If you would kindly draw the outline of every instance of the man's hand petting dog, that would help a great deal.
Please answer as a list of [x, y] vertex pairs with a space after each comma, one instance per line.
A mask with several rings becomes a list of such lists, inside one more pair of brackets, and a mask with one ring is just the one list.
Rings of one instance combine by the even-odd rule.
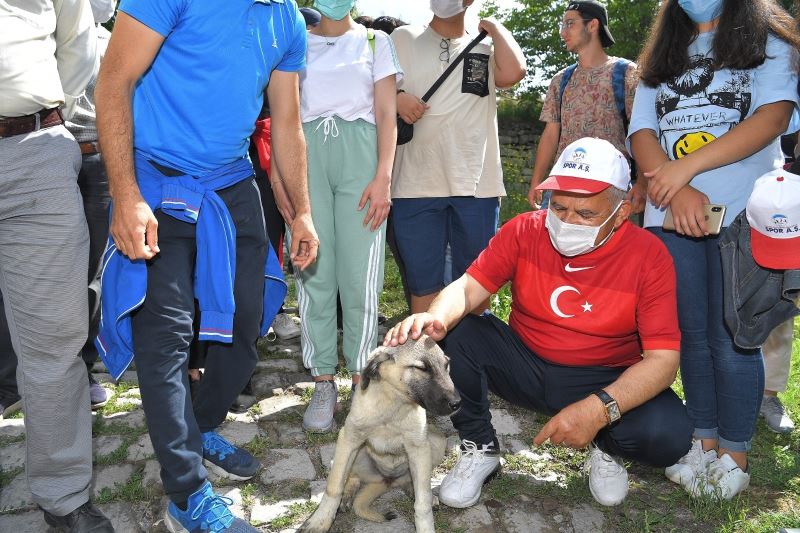
[[417, 340], [424, 334], [436, 341], [442, 340], [447, 335], [447, 330], [442, 320], [427, 312], [424, 312], [411, 315], [397, 324], [387, 332], [384, 339], [383, 346], [396, 346], [404, 344], [408, 339]]
[[550, 443], [554, 445], [562, 445], [578, 449], [587, 447], [602, 428], [606, 426], [607, 420], [601, 402], [596, 398], [592, 396], [568, 405], [546, 423], [535, 437], [533, 442], [537, 447], [549, 439]]

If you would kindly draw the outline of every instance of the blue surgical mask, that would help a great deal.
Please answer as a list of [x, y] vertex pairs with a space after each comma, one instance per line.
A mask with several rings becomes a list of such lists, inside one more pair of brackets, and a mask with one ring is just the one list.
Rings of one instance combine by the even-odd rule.
[[314, 7], [324, 16], [332, 20], [340, 20], [348, 16], [352, 9], [354, 4], [354, 0], [315, 0]]
[[722, 8], [723, 0], [678, 0], [678, 4], [695, 24], [699, 24], [709, 22], [720, 16], [722, 12]]

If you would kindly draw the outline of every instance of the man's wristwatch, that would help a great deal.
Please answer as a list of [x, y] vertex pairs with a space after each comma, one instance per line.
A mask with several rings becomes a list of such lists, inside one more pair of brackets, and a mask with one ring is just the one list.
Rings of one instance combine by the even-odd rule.
[[601, 389], [592, 393], [598, 397], [603, 403], [605, 408], [607, 421], [609, 426], [620, 419], [621, 415], [617, 401], [606, 392]]

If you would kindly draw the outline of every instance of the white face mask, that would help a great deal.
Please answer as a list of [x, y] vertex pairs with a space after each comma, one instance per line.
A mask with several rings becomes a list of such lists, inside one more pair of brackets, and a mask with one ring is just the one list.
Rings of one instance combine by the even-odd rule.
[[463, 4], [463, 0], [430, 0], [430, 8], [437, 17], [445, 19], [457, 15], [466, 9]]
[[546, 220], [546, 225], [552, 244], [561, 255], [572, 257], [590, 252], [605, 244], [612, 235], [613, 231], [601, 242], [596, 245], [594, 244], [602, 227], [616, 214], [622, 204], [621, 201], [605, 221], [598, 226], [590, 226], [567, 223], [560, 220], [552, 210], [548, 209]]
[[90, 0], [90, 5], [95, 23], [100, 24], [107, 22], [114, 14], [117, 2], [114, 0]]

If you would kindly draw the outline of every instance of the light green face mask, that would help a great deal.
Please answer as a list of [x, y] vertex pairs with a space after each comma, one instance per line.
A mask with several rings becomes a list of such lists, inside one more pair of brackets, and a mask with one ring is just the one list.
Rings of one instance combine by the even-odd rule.
[[340, 20], [348, 16], [352, 9], [354, 4], [354, 0], [315, 0], [314, 7], [324, 16], [332, 20]]

